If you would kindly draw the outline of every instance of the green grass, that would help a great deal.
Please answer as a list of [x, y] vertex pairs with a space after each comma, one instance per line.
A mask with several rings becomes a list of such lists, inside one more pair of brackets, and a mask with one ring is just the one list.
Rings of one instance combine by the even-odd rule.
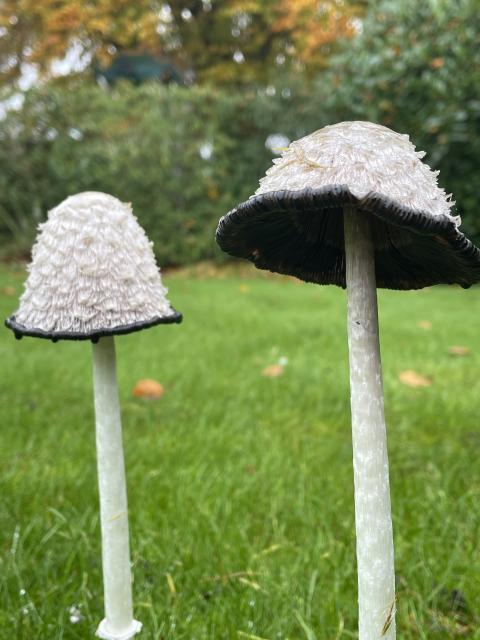
[[[166, 278], [172, 303], [186, 315], [182, 326], [165, 326], [116, 339], [128, 482], [136, 617], [144, 623], [143, 640], [220, 640], [224, 639], [329, 640], [356, 638], [356, 584], [349, 400], [344, 291], [259, 275], [249, 270], [204, 275], [179, 273]], [[398, 635], [401, 640], [462, 638], [480, 639], [480, 468], [480, 346], [479, 341], [480, 289], [438, 288], [414, 292], [378, 292], [388, 427], [398, 591]], [[91, 377], [90, 343], [57, 343], [27, 338], [19, 342], [5, 329], [0, 338], [2, 373], [0, 392], [0, 640], [63, 640], [91, 638], [103, 614]], [[3, 318], [15, 309], [24, 276], [19, 269], [0, 270], [0, 310]], [[138, 379], [147, 377], [161, 381], [167, 391], [158, 403], [133, 400], [130, 391]], [[399, 382], [399, 373], [409, 368], [432, 379], [432, 386], [413, 390]], [[282, 377], [262, 377], [262, 370], [283, 356], [289, 359]], [[448, 354], [449, 345], [466, 345], [471, 353], [463, 358]], [[68, 618], [70, 606], [79, 608], [82, 620], [74, 625]], [[430, 331], [416, 326], [420, 319], [432, 322]], [[454, 591], [461, 606], [451, 605]]]

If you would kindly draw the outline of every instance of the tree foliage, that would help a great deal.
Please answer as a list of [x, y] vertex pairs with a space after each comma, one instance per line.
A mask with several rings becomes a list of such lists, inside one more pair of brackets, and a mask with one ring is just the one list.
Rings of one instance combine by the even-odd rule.
[[310, 73], [325, 67], [334, 44], [339, 38], [352, 37], [361, 23], [359, 21], [359, 16], [363, 15], [363, 3], [340, 3], [336, 0], [325, 0], [321, 2], [313, 2], [309, 0], [297, 0], [293, 2], [289, 0], [281, 0], [278, 4], [278, 14], [273, 26], [273, 31], [287, 33], [293, 49], [297, 53], [298, 57], [308, 68]]
[[268, 79], [276, 65], [311, 65], [314, 69], [325, 56], [325, 44], [331, 43], [338, 37], [352, 32], [351, 16], [359, 12], [360, 2], [333, 0], [301, 0], [297, 2], [270, 0], [147, 0], [86, 0], [82, 2], [75, 0], [3, 0], [0, 27], [4, 36], [0, 39], [0, 61], [6, 81], [18, 77], [25, 63], [35, 64], [43, 73], [48, 73], [52, 62], [64, 58], [74, 51], [76, 56], [106, 64], [119, 52], [148, 52], [170, 58], [200, 82], [211, 80], [217, 83], [242, 83]]

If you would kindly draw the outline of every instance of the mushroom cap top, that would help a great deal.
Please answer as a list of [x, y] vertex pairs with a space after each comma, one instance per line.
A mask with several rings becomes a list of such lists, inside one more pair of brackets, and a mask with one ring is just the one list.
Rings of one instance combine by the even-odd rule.
[[39, 226], [40, 233], [32, 250], [32, 260], [28, 268], [29, 273], [18, 309], [5, 323], [20, 337], [26, 335], [53, 339], [97, 339], [103, 336], [127, 333], [162, 323], [180, 322], [181, 316], [170, 305], [166, 297], [167, 290], [162, 284], [159, 270], [156, 264], [151, 243], [132, 212], [131, 205], [123, 203], [113, 196], [98, 192], [86, 192], [71, 196], [49, 212], [47, 221]]
[[373, 192], [386, 196], [407, 207], [433, 215], [449, 215], [453, 202], [437, 184], [438, 171], [432, 171], [429, 166], [420, 160], [427, 154], [422, 151], [418, 152], [406, 134], [399, 134], [384, 126], [368, 122], [358, 121], [341, 123], [325, 127], [292, 143], [261, 179], [256, 195], [284, 189], [294, 191], [331, 185], [345, 185], [356, 198], [362, 198]]
[[450, 214], [454, 202], [437, 183], [438, 173], [420, 160], [426, 153], [417, 151], [407, 135], [397, 133], [381, 125], [362, 121], [340, 123], [325, 127], [290, 144], [268, 170], [255, 194], [225, 215], [219, 222], [216, 238], [221, 248], [232, 255], [249, 259], [260, 268], [296, 276], [307, 281], [345, 286], [345, 256], [343, 230], [343, 207], [353, 207], [370, 218], [375, 249], [377, 286], [400, 289], [413, 289], [438, 283], [458, 283], [465, 287], [480, 280], [480, 252], [458, 229], [460, 218]]

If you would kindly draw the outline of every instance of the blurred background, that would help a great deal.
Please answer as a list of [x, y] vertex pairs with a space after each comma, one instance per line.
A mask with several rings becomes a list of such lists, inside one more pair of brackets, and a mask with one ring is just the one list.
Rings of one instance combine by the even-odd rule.
[[206, 259], [223, 260], [212, 238], [218, 217], [251, 194], [273, 159], [289, 142], [327, 124], [348, 119], [369, 119], [410, 135], [418, 148], [427, 150], [427, 162], [440, 171], [440, 184], [454, 195], [465, 233], [480, 241], [480, 220], [477, 215], [480, 148], [480, 50], [478, 38], [480, 19], [477, 0], [381, 0], [374, 2], [343, 0], [136, 0], [61, 1], [39, 0], [3, 0], [0, 21], [0, 225], [1, 253], [5, 256], [27, 255], [38, 225], [49, 209], [70, 194], [85, 190], [103, 190], [133, 203], [135, 212], [155, 244], [158, 259], [163, 266], [183, 265]]

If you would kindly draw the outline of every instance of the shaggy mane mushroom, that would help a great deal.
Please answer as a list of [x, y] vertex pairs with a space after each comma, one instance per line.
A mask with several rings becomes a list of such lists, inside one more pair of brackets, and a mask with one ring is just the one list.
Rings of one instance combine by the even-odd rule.
[[40, 233], [32, 251], [32, 259], [19, 308], [5, 323], [20, 338], [30, 336], [53, 340], [91, 340], [93, 344], [93, 373], [98, 477], [100, 499], [105, 616], [97, 630], [96, 635], [107, 640], [127, 640], [140, 631], [142, 625], [133, 616], [126, 485], [120, 411], [116, 372], [114, 336], [134, 332], [159, 324], [178, 323], [183, 317], [169, 305], [149, 240], [132, 213], [131, 206], [103, 193], [87, 192], [69, 197], [49, 213], [48, 220], [40, 226]]
[[416, 289], [440, 283], [457, 283], [466, 288], [480, 280], [480, 251], [459, 230], [460, 219], [451, 214], [453, 202], [437, 184], [437, 174], [421, 161], [425, 153], [417, 152], [407, 136], [370, 122], [343, 122], [322, 129], [292, 143], [268, 171], [255, 195], [226, 214], [219, 222], [216, 238], [221, 248], [230, 255], [251, 260], [258, 268], [295, 276], [307, 282], [338, 285], [347, 288], [348, 308], [348, 326], [359, 603], [359, 640], [393, 640], [395, 636], [395, 575], [386, 434], [378, 326], [376, 287], [396, 289]]

